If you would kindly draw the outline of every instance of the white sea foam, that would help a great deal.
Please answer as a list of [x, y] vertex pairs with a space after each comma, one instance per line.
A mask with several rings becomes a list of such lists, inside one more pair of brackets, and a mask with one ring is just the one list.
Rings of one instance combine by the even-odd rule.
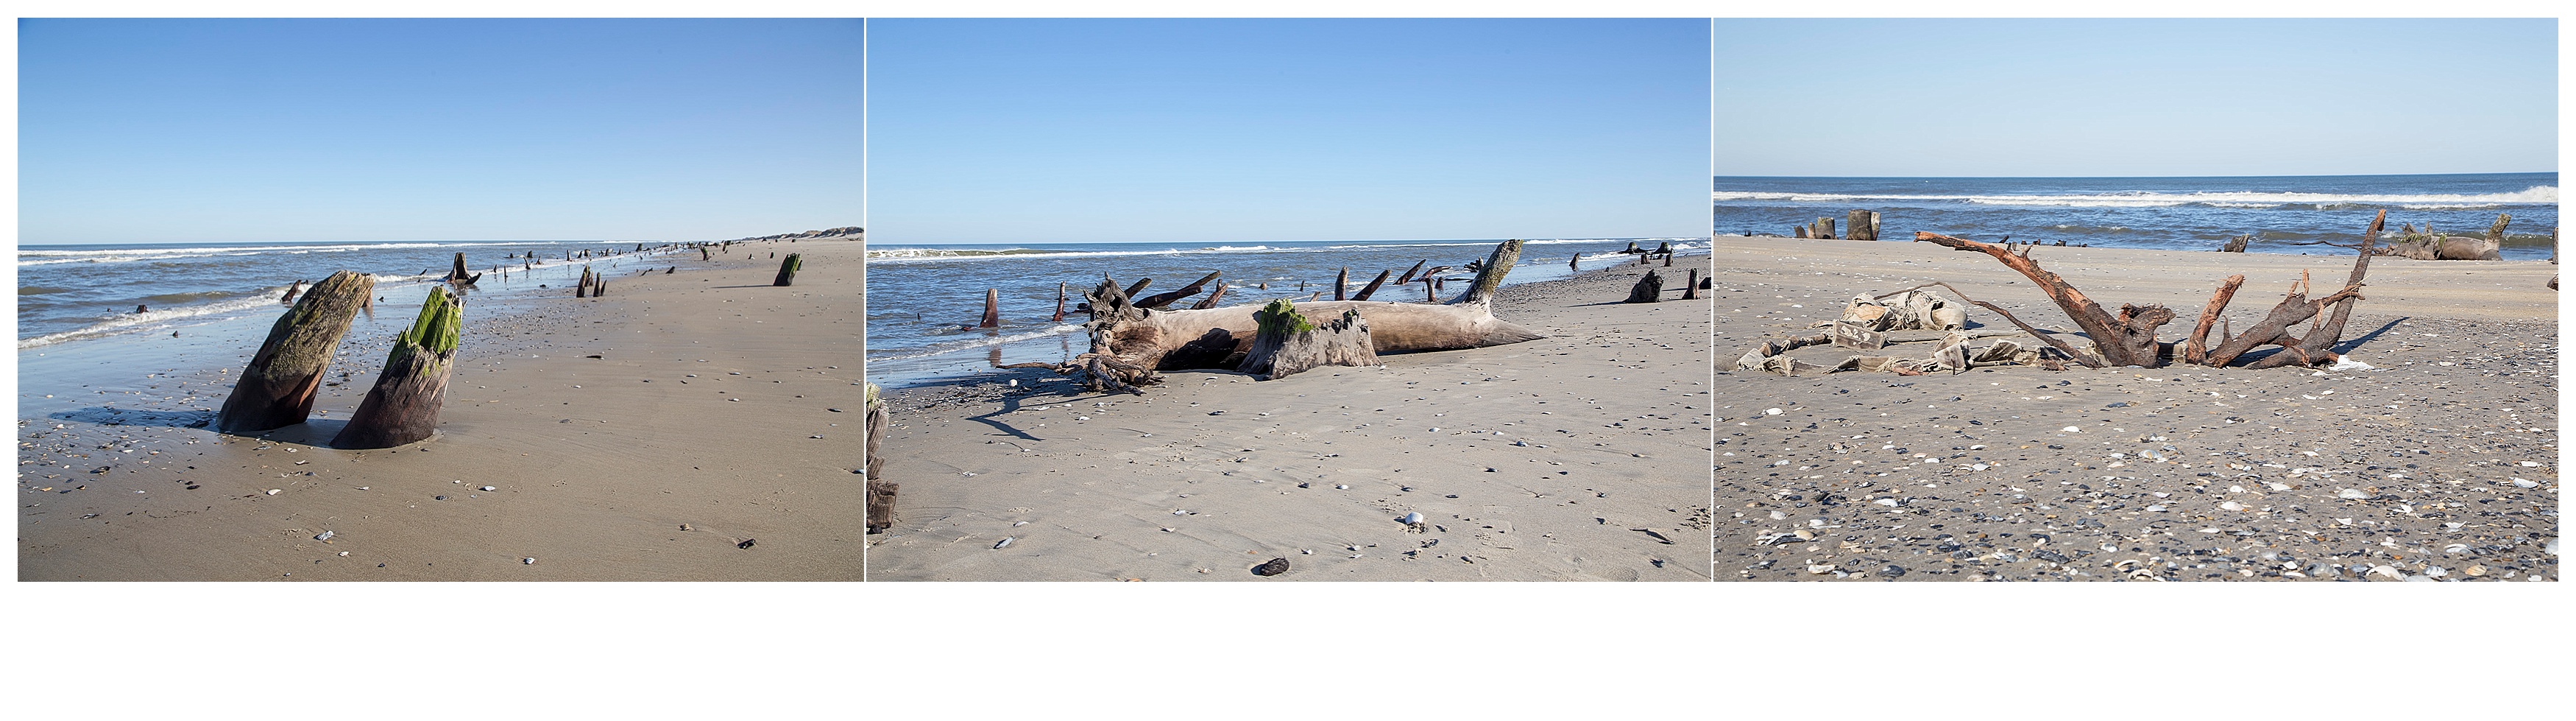
[[1843, 203], [1867, 201], [1946, 201], [1985, 205], [2073, 207], [2168, 207], [2197, 204], [2222, 207], [2263, 208], [2291, 205], [2389, 205], [2418, 210], [2478, 208], [2524, 205], [2556, 205], [2559, 191], [2555, 185], [2538, 185], [2516, 192], [2477, 194], [2352, 194], [2254, 191], [2174, 193], [2136, 192], [2088, 194], [2036, 195], [1835, 194], [1764, 191], [1713, 191], [1713, 201], [1783, 200], [1801, 203]]
[[978, 349], [1015, 342], [1071, 333], [1082, 329], [1082, 323], [1069, 323], [1049, 327], [1039, 331], [964, 340], [942, 341], [921, 349], [868, 359], [872, 361], [892, 361], [918, 359], [962, 351]]
[[183, 306], [154, 309], [143, 313], [122, 314], [82, 328], [19, 340], [18, 349], [25, 350], [69, 341], [164, 328], [178, 321], [213, 315], [237, 313], [264, 308], [284, 308], [279, 300], [285, 289], [283, 285], [255, 295]]

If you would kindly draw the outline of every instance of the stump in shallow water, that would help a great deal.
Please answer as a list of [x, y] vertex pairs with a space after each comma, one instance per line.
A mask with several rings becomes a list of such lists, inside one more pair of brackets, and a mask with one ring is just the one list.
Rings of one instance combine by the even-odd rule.
[[432, 286], [414, 325], [396, 338], [383, 370], [347, 424], [329, 443], [333, 448], [348, 449], [391, 448], [430, 438], [436, 427], [461, 333], [463, 296], [449, 294], [444, 287]]
[[1371, 366], [1379, 363], [1366, 323], [1356, 308], [1347, 310], [1338, 318], [1319, 325], [1311, 322], [1296, 311], [1291, 302], [1276, 299], [1254, 314], [1257, 329], [1250, 349], [1237, 370], [1245, 373], [1265, 374], [1273, 380], [1321, 366]]
[[1659, 302], [1662, 285], [1662, 278], [1659, 271], [1650, 270], [1633, 286], [1630, 295], [1622, 302], [1627, 303], [1650, 303]]
[[252, 433], [302, 423], [309, 417], [314, 398], [337, 345], [358, 312], [371, 304], [373, 276], [342, 270], [313, 285], [272, 327], [270, 334], [244, 370], [218, 416], [216, 429], [229, 433]]
[[801, 254], [790, 253], [784, 260], [773, 282], [773, 286], [785, 287], [791, 286], [795, 275], [801, 268]]

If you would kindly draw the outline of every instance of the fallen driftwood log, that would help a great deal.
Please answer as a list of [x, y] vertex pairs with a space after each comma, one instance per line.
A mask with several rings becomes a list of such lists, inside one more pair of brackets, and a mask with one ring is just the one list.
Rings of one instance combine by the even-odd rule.
[[302, 292], [303, 284], [300, 279], [292, 282], [289, 289], [287, 289], [280, 300], [281, 304], [285, 304], [290, 305], [294, 303], [298, 296]]
[[314, 399], [337, 345], [358, 312], [370, 305], [374, 281], [371, 275], [341, 270], [317, 283], [274, 323], [268, 337], [241, 374], [215, 420], [217, 429], [229, 433], [252, 433], [302, 423], [309, 417]]
[[368, 449], [396, 447], [426, 439], [435, 432], [461, 333], [463, 296], [448, 293], [444, 287], [432, 286], [414, 325], [396, 338], [381, 373], [345, 427], [329, 443], [339, 449]]
[[[784, 260], [773, 282], [773, 286], [783, 287], [791, 286], [795, 275], [801, 268], [801, 254], [791, 253]], [[772, 253], [773, 258], [776, 253]]]
[[1985, 253], [2031, 280], [2089, 336], [2099, 361], [2079, 356], [2077, 360], [2091, 366], [2123, 366], [2160, 367], [2162, 363], [2155, 336], [2157, 328], [2175, 317], [2171, 310], [2160, 305], [2123, 305], [2118, 314], [2114, 315], [2057, 275], [2042, 268], [2028, 257], [2033, 246], [2024, 246], [2020, 254], [2013, 253], [2007, 247], [1975, 242], [1925, 231], [1917, 233], [1916, 242], [1930, 242], [1957, 250]]
[[[1092, 320], [1084, 324], [1092, 340], [1091, 349], [1068, 363], [1025, 363], [1000, 366], [1006, 368], [1043, 368], [1078, 377], [1090, 389], [1141, 393], [1140, 387], [1161, 382], [1158, 371], [1237, 368], [1249, 355], [1258, 335], [1257, 312], [1268, 305], [1158, 311], [1138, 307], [1113, 279], [1105, 279], [1086, 295]], [[1445, 304], [1369, 301], [1306, 301], [1289, 303], [1300, 316], [1337, 318], [1355, 310], [1365, 317], [1372, 352], [1378, 355], [1485, 347], [1538, 339], [1542, 335], [1492, 316], [1491, 298], [1519, 256], [1523, 242], [1513, 239], [1497, 246], [1467, 291]]]
[[[1135, 300], [1135, 306], [1142, 308], [1160, 310], [1168, 307], [1172, 304], [1198, 294], [1210, 283], [1218, 280], [1222, 272], [1211, 272], [1192, 283], [1177, 290]], [[1140, 281], [1136, 290], [1141, 290], [1143, 285]]]
[[1244, 359], [1235, 367], [1238, 371], [1263, 375], [1274, 380], [1317, 367], [1328, 366], [1363, 367], [1377, 365], [1378, 361], [1366, 322], [1357, 308], [1345, 309], [1339, 318], [1318, 325], [1296, 311], [1292, 303], [1283, 299], [1272, 301], [1254, 314], [1256, 325], [1254, 339]]
[[889, 424], [887, 409], [878, 387], [873, 383], [865, 385], [865, 406], [863, 467], [865, 478], [865, 533], [880, 533], [893, 525], [895, 504], [900, 485], [883, 480], [881, 476], [884, 459], [880, 452], [881, 441]]

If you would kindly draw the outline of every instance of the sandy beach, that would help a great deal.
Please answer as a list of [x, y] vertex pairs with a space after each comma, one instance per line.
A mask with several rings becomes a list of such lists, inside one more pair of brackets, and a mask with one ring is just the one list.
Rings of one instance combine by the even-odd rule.
[[[1542, 340], [1479, 349], [1383, 356], [1383, 367], [1320, 369], [1273, 382], [1224, 371], [1176, 372], [1141, 396], [1094, 394], [1044, 370], [997, 371], [969, 382], [904, 390], [887, 396], [893, 425], [883, 442], [886, 480], [902, 484], [895, 528], [868, 537], [869, 580], [1113, 580], [1122, 581], [1707, 580], [1709, 369], [1706, 301], [1681, 301], [1680, 267], [1666, 269], [1665, 303], [1620, 304], [1643, 269], [1634, 265], [1587, 272], [1570, 279], [1504, 287], [1495, 315], [1546, 334]], [[1290, 561], [1287, 573], [1263, 578], [1251, 570], [1277, 557]], [[1425, 517], [1418, 531], [1400, 520], [1414, 511]]]
[[[694, 250], [618, 266], [606, 298], [574, 299], [568, 286], [548, 297], [466, 306], [466, 326], [437, 437], [393, 450], [341, 451], [324, 446], [373, 382], [397, 318], [363, 322], [349, 333], [311, 422], [245, 438], [194, 427], [223, 397], [256, 345], [187, 349], [223, 358], [221, 371], [171, 374], [107, 351], [97, 371], [116, 398], [78, 412], [30, 415], [21, 399], [19, 570], [21, 580], [852, 580], [860, 578], [862, 499], [858, 477], [862, 244], [848, 240], [748, 242], [703, 263]], [[793, 287], [773, 287], [777, 252], [806, 254]], [[116, 341], [192, 343], [193, 337]]]
[[[2535, 261], [2421, 261], [2376, 257], [2342, 349], [2373, 370], [2158, 368], [2049, 371], [2019, 366], [1917, 376], [1848, 372], [1793, 377], [1731, 368], [1734, 357], [1756, 342], [1836, 317], [1856, 293], [1882, 294], [1933, 280], [1947, 281], [2044, 329], [2073, 325], [2024, 278], [1986, 256], [1920, 243], [1866, 243], [1720, 235], [1717, 241], [1717, 578], [1734, 580], [2557, 580], [2557, 292], [2545, 286], [2559, 267]], [[2183, 335], [2221, 278], [2237, 272], [2249, 277], [2228, 313], [2240, 328], [2274, 304], [2304, 269], [2329, 285], [2348, 274], [2353, 257], [2041, 247], [2031, 257], [2106, 305], [2163, 303], [2182, 316], [2163, 337]], [[1970, 309], [1970, 327], [2010, 327], [1989, 310]], [[1824, 363], [1852, 352], [1821, 346], [1798, 354]]]

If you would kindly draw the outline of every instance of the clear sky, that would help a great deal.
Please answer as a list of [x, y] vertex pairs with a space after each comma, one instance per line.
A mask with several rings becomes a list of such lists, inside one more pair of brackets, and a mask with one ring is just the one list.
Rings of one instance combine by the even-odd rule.
[[457, 239], [718, 239], [862, 224], [863, 26], [846, 20], [29, 20], [20, 21], [20, 241], [24, 243]]
[[1216, 241], [1687, 236], [1706, 234], [1708, 24], [1700, 20], [871, 20], [871, 241], [877, 243]]
[[1775, 20], [1721, 19], [1715, 27], [1717, 174], [1823, 176], [2143, 176], [2553, 172], [2557, 170], [2556, 20]]

